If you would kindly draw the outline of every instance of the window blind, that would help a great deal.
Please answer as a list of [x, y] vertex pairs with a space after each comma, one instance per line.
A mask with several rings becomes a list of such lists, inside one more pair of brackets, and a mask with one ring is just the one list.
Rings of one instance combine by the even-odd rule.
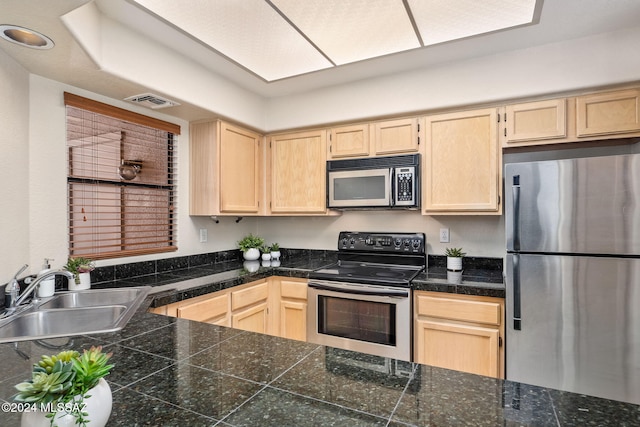
[[78, 106], [76, 102], [68, 102], [65, 94], [67, 130], [70, 255], [101, 259], [173, 251], [177, 249], [177, 160], [175, 150], [176, 134], [160, 126], [155, 128], [153, 120], [141, 125], [139, 115], [131, 113], [135, 118], [129, 121], [121, 108], [111, 117], [108, 105], [100, 104], [99, 112], [90, 106], [86, 109]]

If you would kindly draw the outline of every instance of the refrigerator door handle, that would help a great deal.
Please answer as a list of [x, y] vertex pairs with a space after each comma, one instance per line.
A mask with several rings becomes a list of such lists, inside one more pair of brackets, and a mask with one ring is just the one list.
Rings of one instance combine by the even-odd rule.
[[520, 251], [520, 175], [513, 176], [512, 195], [512, 209], [513, 207], [512, 228], [513, 232], [512, 237], [513, 251]]
[[513, 286], [513, 330], [521, 330], [521, 294], [520, 271], [520, 254], [512, 254], [513, 268], [512, 274]]

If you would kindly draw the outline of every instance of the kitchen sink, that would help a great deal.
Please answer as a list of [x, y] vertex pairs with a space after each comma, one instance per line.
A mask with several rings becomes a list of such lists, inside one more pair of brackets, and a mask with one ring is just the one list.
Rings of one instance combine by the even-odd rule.
[[38, 339], [43, 339], [84, 334], [92, 334], [112, 332], [122, 329], [136, 312], [150, 291], [151, 287], [137, 287], [131, 288], [92, 290], [60, 293], [45, 299], [20, 312], [0, 320], [0, 343]]
[[55, 295], [47, 301], [40, 304], [39, 309], [76, 308], [126, 304], [136, 300], [138, 296], [142, 292], [142, 288], [123, 288], [121, 289], [115, 289], [95, 290], [72, 292], [62, 293]]

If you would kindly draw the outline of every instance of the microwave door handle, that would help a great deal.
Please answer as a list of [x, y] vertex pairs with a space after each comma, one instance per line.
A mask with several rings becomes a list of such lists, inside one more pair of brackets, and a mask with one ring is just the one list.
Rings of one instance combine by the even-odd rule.
[[388, 174], [390, 182], [389, 183], [389, 192], [388, 196], [389, 200], [389, 204], [391, 207], [395, 206], [396, 200], [395, 175], [395, 168], [390, 168], [389, 170], [389, 174]]

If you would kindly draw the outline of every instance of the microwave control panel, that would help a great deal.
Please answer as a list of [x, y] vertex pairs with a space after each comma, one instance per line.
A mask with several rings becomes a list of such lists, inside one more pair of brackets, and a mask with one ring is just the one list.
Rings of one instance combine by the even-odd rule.
[[416, 166], [407, 166], [405, 167], [398, 167], [394, 168], [394, 175], [395, 197], [394, 204], [397, 206], [412, 206], [416, 205]]

